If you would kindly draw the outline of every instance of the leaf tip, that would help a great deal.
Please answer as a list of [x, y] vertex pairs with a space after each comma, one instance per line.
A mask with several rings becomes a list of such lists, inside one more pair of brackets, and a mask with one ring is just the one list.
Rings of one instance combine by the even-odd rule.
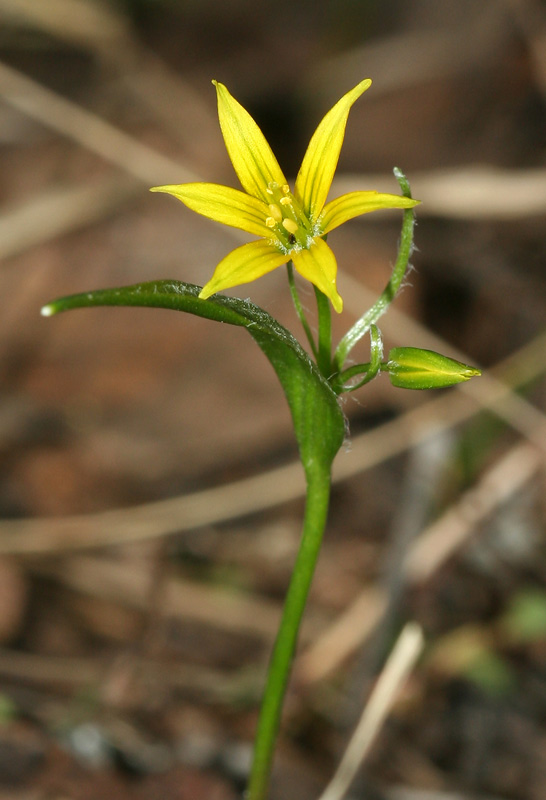
[[40, 314], [44, 317], [48, 317], [53, 316], [56, 312], [55, 308], [52, 304], [48, 304], [43, 306], [40, 310]]

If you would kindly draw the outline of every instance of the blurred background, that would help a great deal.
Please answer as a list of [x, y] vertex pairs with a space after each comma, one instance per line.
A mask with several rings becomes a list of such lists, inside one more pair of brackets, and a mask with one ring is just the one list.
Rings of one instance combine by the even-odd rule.
[[[332, 196], [356, 188], [398, 192], [391, 168], [401, 167], [420, 200], [413, 268], [405, 288], [381, 324], [386, 345], [427, 346], [487, 369], [482, 379], [436, 394], [395, 390], [384, 377], [343, 401], [351, 433], [336, 463], [331, 519], [313, 588], [287, 703], [271, 798], [315, 799], [331, 776], [403, 622], [415, 618], [426, 632], [426, 650], [354, 782], [351, 797], [396, 800], [463, 798], [543, 800], [546, 783], [546, 570], [544, 524], [546, 242], [546, 5], [540, 0], [412, 0], [231, 0], [0, 0], [0, 371], [0, 798], [239, 798], [244, 787], [264, 674], [299, 539], [303, 491], [288, 410], [269, 363], [244, 331], [151, 309], [93, 309], [44, 320], [38, 309], [57, 295], [163, 277], [203, 284], [235, 242], [231, 232], [191, 213], [171, 197], [148, 193], [149, 186], [199, 179], [238, 186], [219, 131], [212, 78], [222, 81], [259, 122], [287, 175], [295, 176], [313, 128], [338, 98], [366, 76], [374, 84], [352, 109]], [[338, 338], [381, 292], [395, 257], [401, 214], [383, 211], [352, 222], [332, 234], [346, 309], [334, 322]], [[251, 298], [299, 335], [282, 269], [232, 294]], [[312, 294], [302, 285], [303, 301], [312, 308]], [[364, 342], [354, 358], [368, 360]]]

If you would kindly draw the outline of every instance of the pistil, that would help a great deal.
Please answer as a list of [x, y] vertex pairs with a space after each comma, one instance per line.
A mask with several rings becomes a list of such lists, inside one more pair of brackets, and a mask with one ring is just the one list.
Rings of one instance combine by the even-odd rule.
[[312, 236], [310, 224], [292, 195], [288, 185], [281, 186], [273, 182], [268, 185], [267, 191], [273, 201], [268, 205], [269, 215], [265, 221], [267, 226], [274, 232], [283, 251], [288, 253], [295, 248], [299, 249], [308, 248], [311, 243]]

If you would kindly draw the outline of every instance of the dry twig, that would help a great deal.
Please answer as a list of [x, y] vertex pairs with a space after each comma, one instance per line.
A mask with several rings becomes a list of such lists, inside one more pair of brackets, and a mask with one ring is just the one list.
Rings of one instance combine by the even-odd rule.
[[341, 800], [349, 788], [361, 764], [366, 757], [401, 689], [412, 670], [423, 649], [424, 643], [423, 633], [417, 623], [408, 623], [402, 631], [378, 679], [349, 744], [332, 780], [320, 796], [319, 800]]

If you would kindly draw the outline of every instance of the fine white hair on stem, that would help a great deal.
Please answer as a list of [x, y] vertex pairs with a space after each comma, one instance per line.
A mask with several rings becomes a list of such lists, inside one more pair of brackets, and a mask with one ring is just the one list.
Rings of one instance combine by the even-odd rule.
[[331, 781], [318, 800], [341, 800], [349, 788], [362, 762], [368, 754], [373, 743], [397, 697], [399, 692], [412, 670], [423, 649], [424, 639], [422, 630], [416, 622], [409, 622], [403, 629], [376, 683], [342, 759]]

